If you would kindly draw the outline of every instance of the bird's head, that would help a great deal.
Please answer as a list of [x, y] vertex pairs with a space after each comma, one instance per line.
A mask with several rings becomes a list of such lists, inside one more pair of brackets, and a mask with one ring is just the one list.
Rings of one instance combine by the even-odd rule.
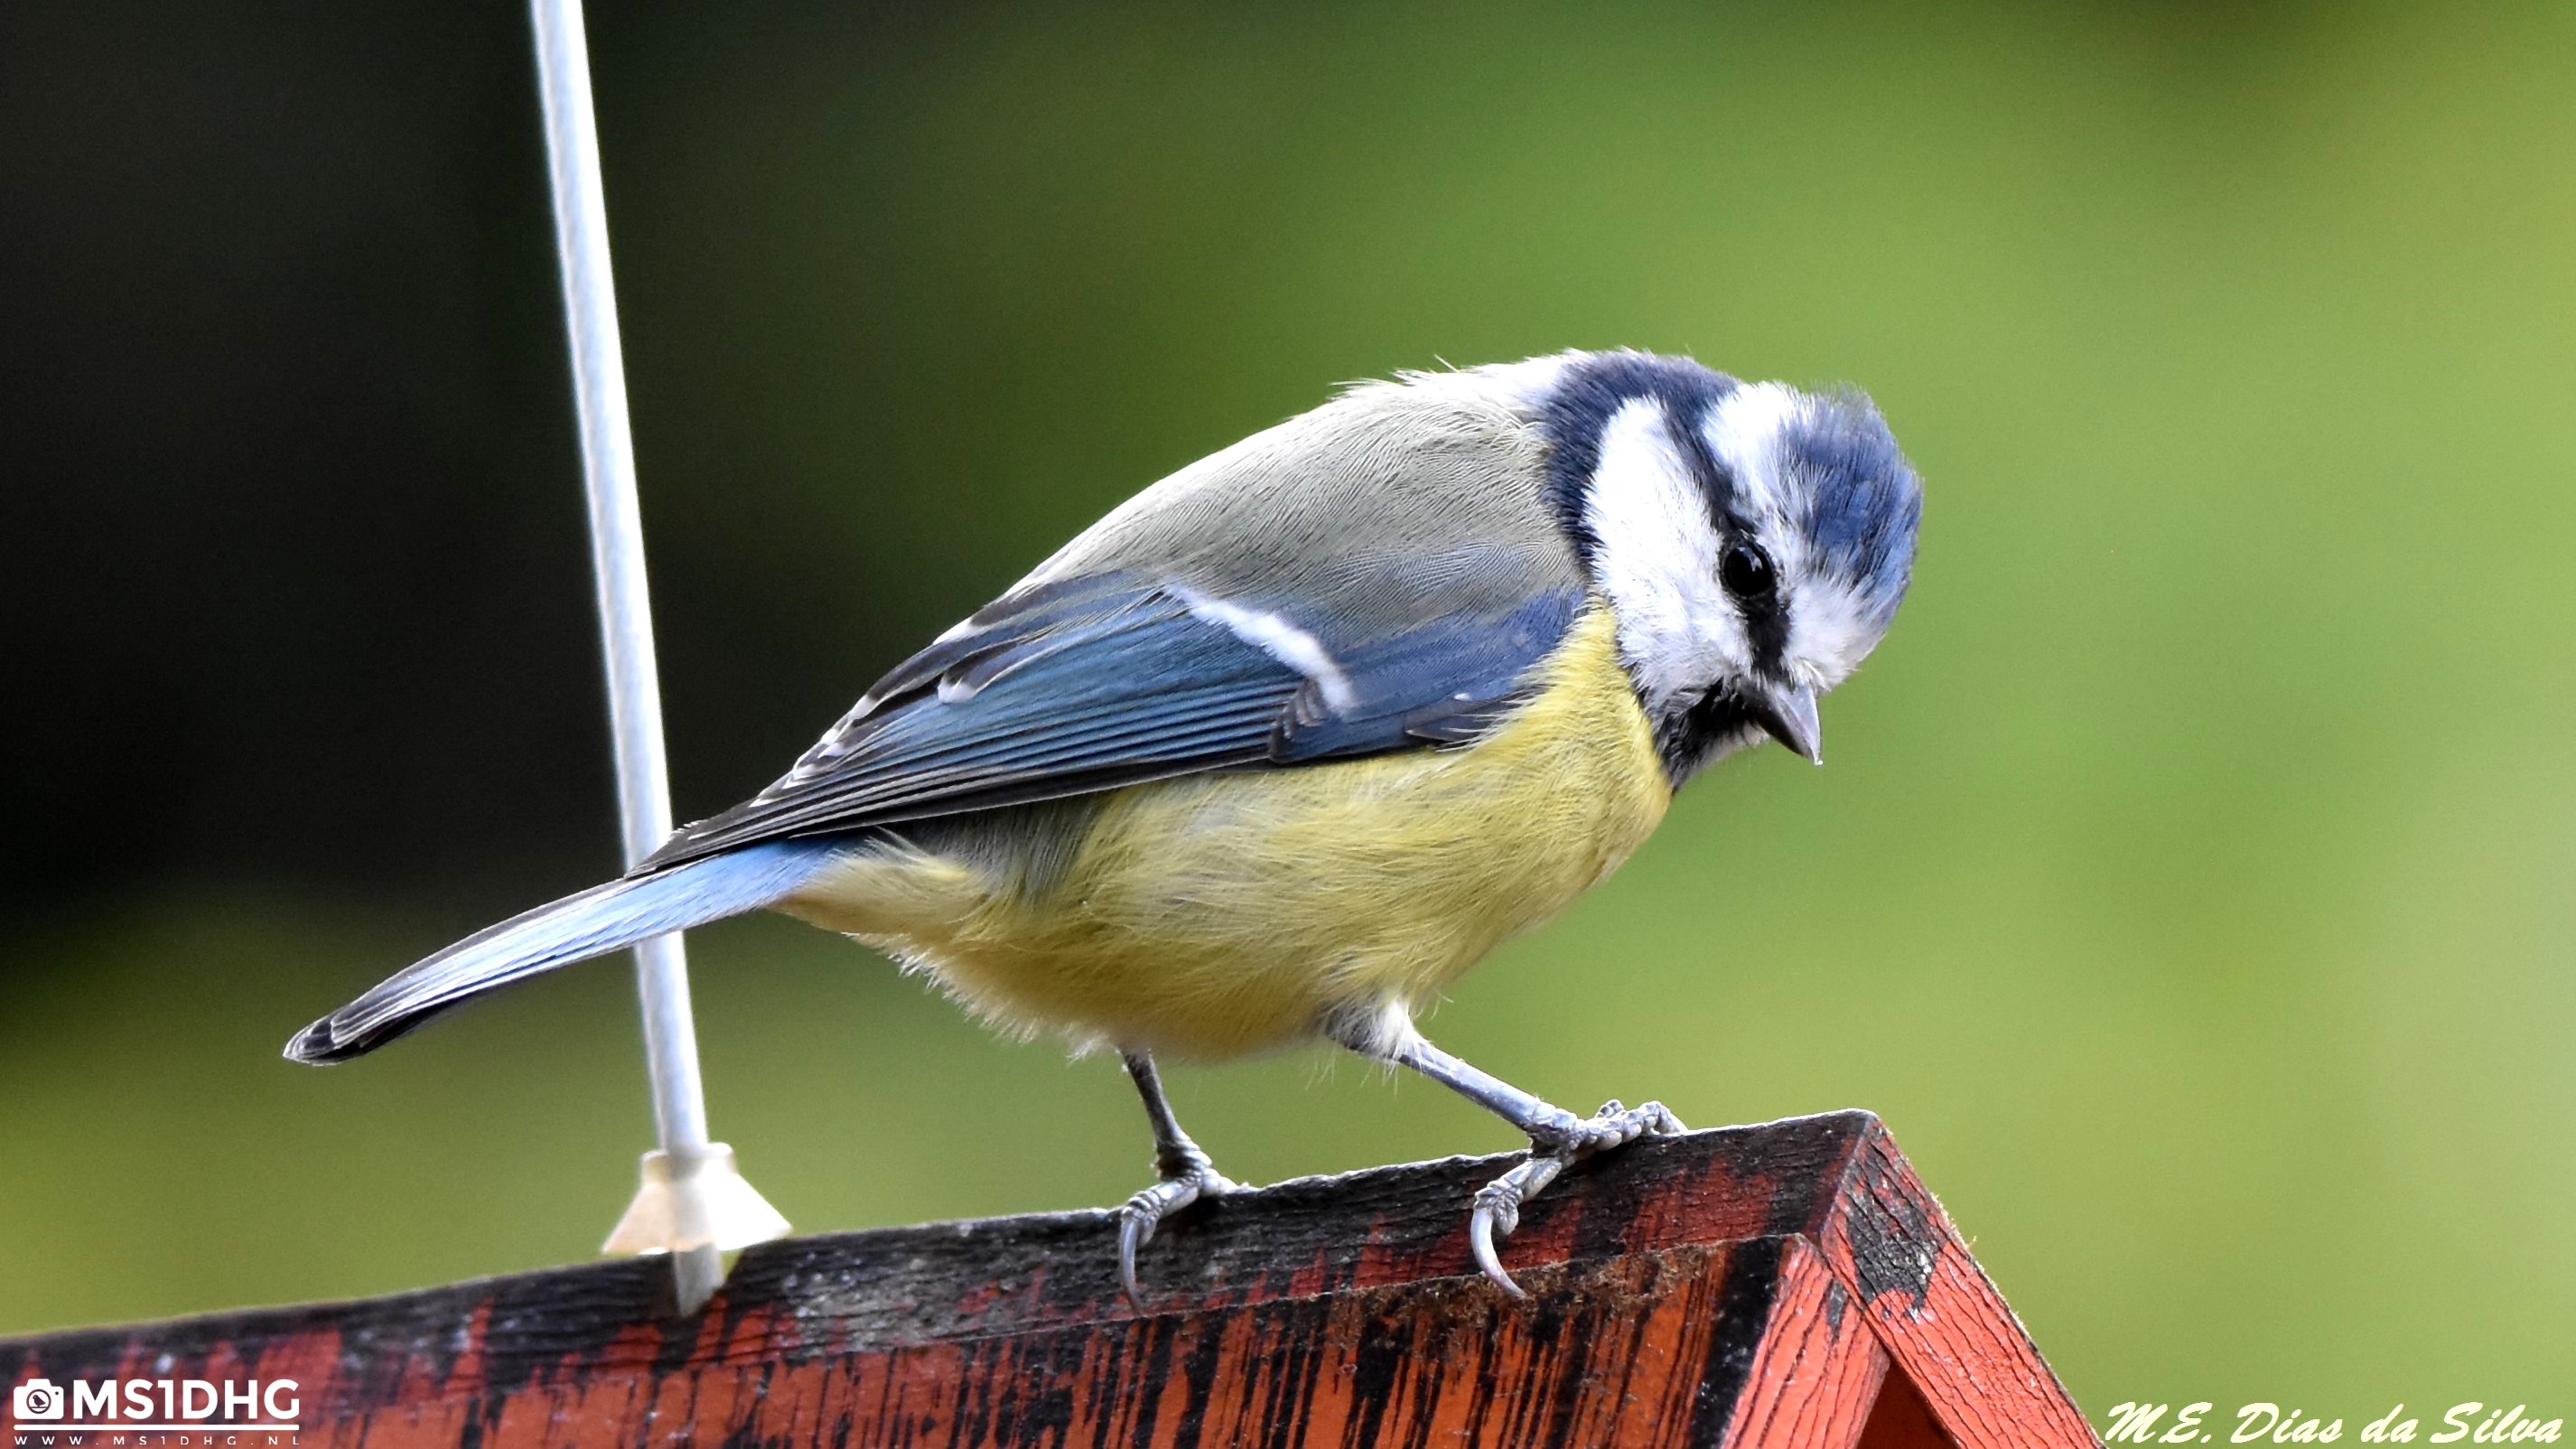
[[1804, 392], [1776, 383], [1744, 384], [1685, 359], [1615, 352], [1567, 356], [1534, 396], [1551, 446], [1551, 491], [1598, 590], [1616, 612], [1621, 659], [1654, 726], [1659, 751], [1675, 786], [1718, 757], [1768, 734], [1809, 760], [1821, 760], [1817, 698], [1847, 677], [1884, 635], [1909, 583], [1921, 506], [1921, 486], [1875, 407], [1857, 391]]

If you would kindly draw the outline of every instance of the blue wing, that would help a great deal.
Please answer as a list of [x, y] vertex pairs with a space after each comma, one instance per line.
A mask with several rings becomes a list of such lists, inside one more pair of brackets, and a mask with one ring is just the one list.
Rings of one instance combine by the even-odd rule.
[[1430, 587], [1372, 615], [1365, 629], [1302, 617], [1294, 604], [1256, 598], [1210, 599], [1182, 585], [1107, 573], [1047, 583], [1006, 597], [891, 672], [783, 778], [741, 806], [683, 829], [638, 870], [651, 870], [754, 843], [1091, 793], [1160, 778], [1219, 769], [1285, 767], [1470, 738], [1516, 701], [1536, 664], [1559, 643], [1585, 600], [1580, 587], [1554, 580], [1515, 599]]

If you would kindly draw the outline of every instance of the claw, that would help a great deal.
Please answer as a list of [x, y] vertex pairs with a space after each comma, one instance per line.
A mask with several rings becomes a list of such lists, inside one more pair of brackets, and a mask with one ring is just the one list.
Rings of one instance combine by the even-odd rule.
[[1470, 1227], [1471, 1241], [1479, 1263], [1489, 1280], [1512, 1298], [1527, 1296], [1501, 1267], [1495, 1244], [1497, 1236], [1508, 1237], [1518, 1228], [1520, 1207], [1553, 1181], [1573, 1159], [1571, 1151], [1533, 1156], [1479, 1190], [1472, 1200]]
[[1160, 1216], [1148, 1217], [1138, 1210], [1138, 1204], [1132, 1199], [1120, 1212], [1119, 1241], [1119, 1267], [1123, 1291], [1131, 1307], [1142, 1312], [1144, 1299], [1137, 1273], [1136, 1256], [1140, 1247], [1151, 1239]]
[[1146, 1312], [1147, 1305], [1137, 1273], [1137, 1251], [1151, 1240], [1164, 1217], [1205, 1197], [1221, 1196], [1237, 1186], [1206, 1165], [1182, 1175], [1167, 1177], [1134, 1195], [1116, 1211], [1119, 1222], [1119, 1265], [1122, 1288], [1132, 1310]]
[[1518, 1216], [1517, 1194], [1503, 1181], [1498, 1180], [1475, 1194], [1470, 1223], [1470, 1237], [1475, 1258], [1485, 1275], [1506, 1295], [1516, 1299], [1525, 1299], [1527, 1295], [1501, 1266], [1495, 1246], [1496, 1228], [1506, 1237], [1516, 1228]]
[[1509, 1237], [1518, 1227], [1520, 1207], [1538, 1194], [1578, 1157], [1626, 1144], [1643, 1135], [1673, 1135], [1685, 1130], [1677, 1117], [1658, 1102], [1648, 1102], [1631, 1111], [1614, 1098], [1595, 1116], [1533, 1140], [1533, 1155], [1478, 1191], [1471, 1200], [1470, 1237], [1474, 1257], [1487, 1278], [1512, 1299], [1525, 1299], [1527, 1295], [1500, 1265], [1496, 1240]]

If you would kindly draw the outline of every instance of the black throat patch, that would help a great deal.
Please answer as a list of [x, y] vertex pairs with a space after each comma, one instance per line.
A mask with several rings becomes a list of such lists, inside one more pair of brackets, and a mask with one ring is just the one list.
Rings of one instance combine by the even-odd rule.
[[1720, 688], [1693, 700], [1675, 701], [1651, 718], [1656, 746], [1670, 785], [1677, 790], [1721, 752], [1750, 743], [1763, 733], [1751, 709], [1731, 692]]

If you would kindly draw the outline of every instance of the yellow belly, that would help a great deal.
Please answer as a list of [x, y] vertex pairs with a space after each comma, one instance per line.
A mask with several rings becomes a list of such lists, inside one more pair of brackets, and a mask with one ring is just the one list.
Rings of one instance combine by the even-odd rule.
[[779, 908], [819, 926], [847, 932], [935, 976], [973, 1011], [1008, 1028], [1198, 1058], [1230, 1057], [1305, 1038], [1335, 1013], [1422, 1003], [1505, 939], [1545, 921], [1617, 866], [1659, 823], [1670, 796], [1648, 726], [1616, 657], [1612, 616], [1596, 606], [1544, 666], [1542, 690], [1480, 742], [1306, 767], [1196, 775], [1071, 801], [929, 822], [854, 855]]

